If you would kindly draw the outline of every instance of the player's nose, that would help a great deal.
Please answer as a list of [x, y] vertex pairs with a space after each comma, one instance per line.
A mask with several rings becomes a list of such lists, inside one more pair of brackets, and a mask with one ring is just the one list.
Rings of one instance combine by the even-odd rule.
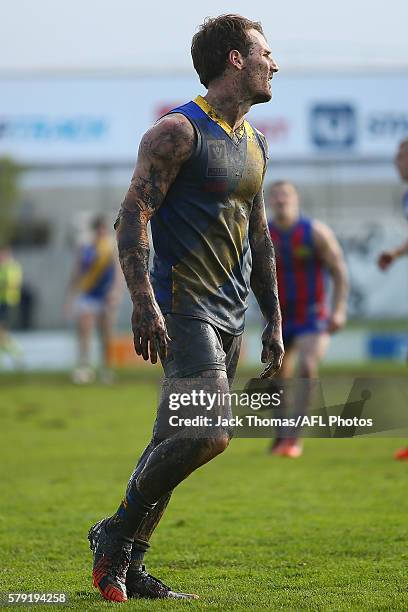
[[273, 73], [277, 73], [279, 70], [279, 66], [276, 61], [272, 58], [271, 59], [271, 70]]

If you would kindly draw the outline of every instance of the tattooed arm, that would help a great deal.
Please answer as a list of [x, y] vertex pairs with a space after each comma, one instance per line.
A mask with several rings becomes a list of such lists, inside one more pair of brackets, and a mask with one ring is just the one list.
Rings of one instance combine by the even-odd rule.
[[252, 256], [252, 263], [251, 286], [267, 324], [263, 332], [262, 339], [263, 348], [261, 357], [261, 361], [267, 365], [260, 378], [267, 378], [277, 371], [281, 366], [284, 353], [281, 324], [281, 315], [278, 297], [274, 248], [270, 236], [266, 219], [263, 193], [261, 189], [254, 200], [249, 226], [249, 237]]
[[148, 266], [149, 260], [149, 244], [147, 228], [148, 223], [159, 208], [182, 165], [192, 154], [195, 144], [195, 132], [190, 122], [181, 114], [172, 114], [164, 117], [145, 133], [140, 144], [137, 162], [130, 186], [122, 205], [115, 226], [117, 235], [119, 258], [133, 304], [132, 327], [136, 353], [156, 364], [158, 352], [162, 360], [166, 357], [168, 337], [163, 316], [155, 299], [149, 276]]

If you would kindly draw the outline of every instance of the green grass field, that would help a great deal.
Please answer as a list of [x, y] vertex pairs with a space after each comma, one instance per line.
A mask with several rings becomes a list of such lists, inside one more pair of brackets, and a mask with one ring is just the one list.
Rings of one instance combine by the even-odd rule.
[[[392, 460], [392, 453], [403, 442], [395, 438], [340, 440], [306, 440], [304, 457], [297, 461], [267, 456], [267, 440], [234, 439], [227, 451], [179, 486], [164, 518], [156, 532], [146, 562], [150, 571], [176, 588], [200, 594], [199, 602], [131, 601], [123, 605], [130, 610], [333, 610], [407, 610], [407, 500], [408, 464]], [[85, 533], [94, 521], [115, 511], [134, 463], [149, 438], [157, 396], [154, 379], [141, 381], [128, 374], [115, 386], [73, 387], [64, 375], [3, 376], [0, 380], [1, 457], [2, 469], [0, 524], [1, 528], [1, 591], [68, 592], [69, 610], [102, 610], [118, 604], [105, 603], [91, 585], [91, 557]], [[51, 606], [30, 606], [36, 610], [46, 610]], [[396, 374], [397, 369], [390, 366], [387, 373]], [[336, 370], [329, 371], [335, 381]]]

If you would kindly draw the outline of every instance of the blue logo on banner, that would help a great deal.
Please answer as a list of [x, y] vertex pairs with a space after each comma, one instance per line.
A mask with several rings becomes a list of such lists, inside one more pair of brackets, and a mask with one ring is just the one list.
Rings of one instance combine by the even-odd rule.
[[357, 135], [356, 122], [356, 115], [354, 107], [348, 104], [326, 104], [315, 105], [311, 111], [311, 121], [310, 125], [312, 141], [316, 147], [327, 150], [343, 150], [352, 148], [355, 144]]
[[108, 132], [108, 122], [105, 118], [99, 117], [76, 116], [55, 118], [22, 116], [23, 117], [0, 117], [0, 140], [36, 141], [38, 142], [61, 141], [76, 143], [98, 141], [104, 138]]

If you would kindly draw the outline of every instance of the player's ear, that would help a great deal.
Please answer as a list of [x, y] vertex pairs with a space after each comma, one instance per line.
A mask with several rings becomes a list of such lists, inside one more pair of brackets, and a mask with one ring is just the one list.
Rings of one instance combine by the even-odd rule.
[[233, 66], [239, 69], [240, 71], [243, 67], [243, 57], [241, 53], [239, 51], [235, 50], [231, 50], [229, 53], [228, 58], [228, 62]]

